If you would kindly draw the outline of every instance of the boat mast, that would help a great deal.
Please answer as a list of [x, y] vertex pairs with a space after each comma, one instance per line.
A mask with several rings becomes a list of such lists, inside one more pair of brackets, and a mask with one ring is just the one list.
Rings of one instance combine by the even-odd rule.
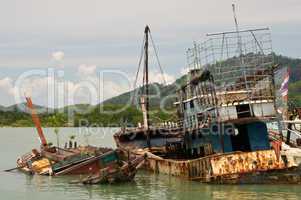
[[148, 58], [149, 36], [150, 30], [148, 26], [146, 26], [144, 31], [145, 35], [144, 53], [144, 76], [145, 98], [145, 118], [147, 118], [143, 120], [145, 120], [145, 127], [147, 138], [147, 143], [148, 147], [152, 146], [150, 144], [149, 124], [149, 89], [148, 64]]

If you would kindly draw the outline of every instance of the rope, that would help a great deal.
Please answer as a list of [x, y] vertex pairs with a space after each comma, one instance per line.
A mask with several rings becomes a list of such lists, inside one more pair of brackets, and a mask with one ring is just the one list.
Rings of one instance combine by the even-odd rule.
[[[134, 84], [134, 94], [132, 100], [132, 105], [134, 105], [134, 103], [136, 95], [136, 90], [137, 82], [141, 66], [141, 64], [143, 56], [144, 44], [145, 40], [145, 36], [143, 37], [143, 41], [142, 43], [140, 56], [138, 65], [138, 69], [136, 73]], [[138, 91], [139, 93], [139, 90]]]
[[163, 69], [160, 62], [157, 51], [157, 49], [153, 40], [153, 38], [151, 32], [148, 33], [150, 33], [150, 37], [152, 45], [153, 48], [155, 53], [156, 59], [160, 69], [160, 73], [161, 72], [164, 83], [165, 86], [166, 84], [166, 82], [164, 74]]

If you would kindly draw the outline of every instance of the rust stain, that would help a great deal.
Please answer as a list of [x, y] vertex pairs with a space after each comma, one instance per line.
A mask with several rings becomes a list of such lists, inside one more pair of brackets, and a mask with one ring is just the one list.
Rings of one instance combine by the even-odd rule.
[[241, 173], [247, 173], [257, 171], [265, 171], [275, 169], [284, 169], [285, 165], [282, 159], [278, 159], [274, 150], [266, 150], [262, 151], [250, 152], [245, 152], [219, 156], [211, 160], [211, 164], [213, 171], [213, 176], [217, 176], [221, 175]]
[[286, 168], [285, 164], [282, 159], [277, 159], [277, 156], [274, 150], [261, 150], [263, 151], [249, 152], [234, 152], [229, 154], [225, 154], [213, 155], [197, 159], [191, 160], [183, 160], [161, 159], [157, 159], [153, 157], [147, 159], [148, 163], [148, 168], [154, 172], [166, 174], [175, 176], [179, 176], [190, 179], [195, 180], [210, 181], [211, 178], [216, 177], [220, 177], [231, 176], [236, 175], [254, 172], [262, 172], [271, 170], [284, 169]]

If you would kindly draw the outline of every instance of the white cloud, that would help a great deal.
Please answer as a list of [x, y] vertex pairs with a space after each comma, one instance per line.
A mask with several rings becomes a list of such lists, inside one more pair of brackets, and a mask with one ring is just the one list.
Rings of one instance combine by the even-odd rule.
[[0, 105], [8, 106], [14, 104], [13, 94], [14, 94], [13, 84], [13, 80], [11, 78], [7, 77], [0, 79], [0, 94], [1, 100]]
[[[163, 73], [156, 71], [149, 71], [149, 83], [151, 83], [170, 84], [176, 81], [176, 76], [166, 73], [161, 74]], [[141, 71], [140, 74], [139, 73], [136, 87], [139, 87], [137, 86], [142, 85], [143, 74]], [[128, 80], [134, 83], [134, 78], [132, 78]]]
[[[185, 49], [189, 47], [193, 40], [197, 40], [208, 32], [234, 30], [234, 25], [231, 4], [237, 1], [237, 13], [240, 27], [258, 27], [267, 26], [272, 27], [273, 39], [273, 46], [275, 51], [290, 56], [298, 56], [301, 48], [299, 44], [301, 39], [297, 35], [300, 31], [301, 16], [299, 12], [301, 5], [301, 0], [288, 0], [284, 1], [266, 0], [241, 1], [235, 0], [217, 0], [191, 1], [169, 0], [163, 1], [155, 0], [151, 2], [138, 0], [119, 2], [115, 0], [109, 1], [100, 0], [82, 1], [73, 1], [71, 10], [69, 1], [63, 0], [45, 0], [41, 3], [34, 0], [27, 0], [16, 3], [7, 1], [0, 9], [1, 35], [0, 42], [3, 52], [0, 56], [1, 66], [39, 67], [47, 65], [49, 61], [49, 49], [68, 50], [68, 60], [64, 61], [64, 66], [74, 66], [88, 60], [100, 66], [115, 66], [121, 64], [126, 67], [131, 66], [137, 62], [145, 21], [149, 23], [155, 40], [160, 50], [160, 57], [170, 56], [164, 61], [167, 65], [179, 67], [185, 63]], [[116, 2], [120, 5], [116, 8]]]
[[[233, 30], [234, 26], [231, 6], [233, 0], [188, 1], [172, 0], [150, 2], [138, 0], [117, 2], [120, 6], [116, 7], [117, 0], [107, 1], [100, 0], [82, 1], [74, 1], [71, 10], [69, 1], [55, 0], [47, 0], [43, 1], [29, 0], [16, 3], [7, 1], [0, 9], [1, 34], [0, 43], [3, 50], [0, 56], [1, 66], [12, 68], [16, 66], [32, 68], [49, 65], [49, 57], [60, 65], [63, 60], [65, 66], [76, 66], [87, 61], [94, 63], [100, 66], [125, 68], [129, 71], [135, 71], [145, 22], [150, 23], [151, 30], [161, 58], [167, 68], [165, 77], [168, 83], [176, 79], [168, 73], [176, 74], [185, 63], [185, 49], [189, 47], [193, 40], [197, 40], [208, 32]], [[266, 0], [240, 1], [234, 0], [237, 4], [237, 12], [240, 28], [253, 27], [272, 26], [273, 43], [274, 51], [290, 56], [300, 56], [300, 38], [298, 34], [301, 30], [298, 25], [301, 19], [299, 12], [301, 5], [300, 0], [290, 0], [284, 1]], [[82, 65], [77, 69], [81, 79], [90, 79], [94, 83], [98, 83], [98, 77], [93, 76], [96, 70], [95, 65]], [[7, 94], [14, 94], [13, 80], [8, 77], [0, 80], [1, 99], [6, 98]], [[126, 90], [121, 82], [111, 80], [104, 84], [107, 93], [106, 97]], [[47, 98], [42, 95], [46, 87], [44, 82], [35, 81], [36, 87], [32, 93], [41, 93], [40, 98]], [[151, 73], [150, 81], [163, 83], [162, 76], [157, 73]], [[70, 88], [68, 91], [73, 91], [79, 81], [66, 81]], [[65, 54], [62, 50], [68, 50], [68, 60], [64, 60]], [[4, 77], [10, 75], [3, 70]], [[184, 74], [188, 71], [182, 70], [180, 73]], [[49, 49], [58, 50], [52, 53]], [[78, 93], [84, 95], [84, 91]]]
[[[160, 83], [163, 83], [165, 82], [166, 84], [170, 84], [174, 82], [176, 79], [173, 75], [168, 74], [164, 73], [165, 74], [159, 74], [158, 76], [158, 74], [154, 77], [157, 77], [153, 80]], [[163, 82], [162, 81], [160, 82], [160, 80], [163, 80]]]
[[64, 59], [65, 53], [61, 51], [57, 51], [52, 53], [52, 58], [57, 61], [62, 61]]
[[[107, 99], [127, 91], [130, 90], [129, 86], [125, 84], [123, 80], [115, 81], [107, 76], [102, 77], [95, 74], [96, 66], [92, 66], [82, 65], [79, 69], [78, 73], [82, 75], [78, 80], [68, 80], [64, 77], [58, 77], [48, 76], [45, 72], [45, 76], [34, 75], [26, 77], [20, 75], [21, 78], [14, 81], [12, 78], [8, 77], [0, 79], [0, 96], [3, 97], [0, 104], [10, 105], [22, 102], [24, 102], [26, 96], [30, 96], [35, 104], [42, 105], [49, 107], [62, 107], [73, 104], [97, 104]], [[30, 74], [30, 70], [26, 73]]]
[[8, 89], [12, 87], [12, 79], [8, 77], [4, 77], [6, 78], [0, 79], [0, 88], [3, 89]]
[[84, 76], [97, 75], [95, 74], [96, 72], [96, 65], [89, 65], [83, 64], [78, 67], [78, 72], [79, 76]]
[[14, 95], [14, 93], [13, 80], [11, 78], [7, 77], [3, 79], [0, 79], [0, 90], [1, 90], [9, 95]]
[[149, 72], [149, 79], [150, 83], [156, 83], [165, 84], [163, 83], [169, 84], [173, 83], [176, 79], [175, 76], [174, 76], [170, 74], [165, 73], [163, 74], [159, 72]]
[[[90, 104], [96, 104], [110, 98], [128, 91], [132, 89], [130, 80], [127, 80], [127, 77], [119, 77], [118, 82], [117, 79], [113, 79], [109, 76], [116, 75], [114, 72], [108, 73], [103, 77], [99, 76], [95, 73], [96, 69], [94, 65], [89, 66], [85, 65], [81, 65], [78, 70], [83, 76], [76, 80], [67, 80], [64, 78], [60, 78], [48, 76], [31, 76], [20, 81], [14, 81], [19, 85], [15, 85], [13, 79], [9, 77], [0, 80], [0, 93], [6, 92], [4, 93], [15, 101], [9, 104], [24, 102], [25, 98], [24, 95], [31, 96], [35, 104], [51, 107], [62, 107], [67, 105], [83, 103]], [[168, 84], [175, 81], [175, 77], [169, 74], [162, 74], [155, 72], [150, 72], [150, 82], [164, 83], [163, 76]]]
[[187, 67], [185, 67], [181, 69], [180, 74], [182, 75], [186, 75], [189, 71]]

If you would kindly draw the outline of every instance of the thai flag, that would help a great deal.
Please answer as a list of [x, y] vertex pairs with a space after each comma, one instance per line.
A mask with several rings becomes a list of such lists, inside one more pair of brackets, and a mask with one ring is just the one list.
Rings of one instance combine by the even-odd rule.
[[286, 74], [283, 82], [282, 83], [279, 91], [280, 91], [282, 97], [285, 98], [288, 96], [288, 92], [289, 78], [289, 69]]

